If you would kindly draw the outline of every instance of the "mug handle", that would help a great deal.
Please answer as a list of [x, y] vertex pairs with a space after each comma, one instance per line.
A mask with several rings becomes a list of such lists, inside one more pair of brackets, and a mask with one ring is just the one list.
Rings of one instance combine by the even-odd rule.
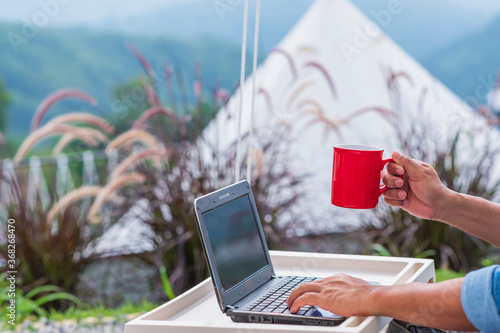
[[[382, 159], [382, 165], [381, 167], [382, 171], [385, 165], [386, 164], [390, 162], [394, 162], [394, 160], [392, 158]], [[380, 185], [379, 197], [380, 196], [385, 192], [385, 191], [389, 189], [386, 185]]]

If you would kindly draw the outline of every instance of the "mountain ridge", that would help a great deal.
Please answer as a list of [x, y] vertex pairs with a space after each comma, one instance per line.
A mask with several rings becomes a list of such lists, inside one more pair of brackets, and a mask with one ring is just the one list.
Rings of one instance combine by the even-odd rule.
[[500, 42], [498, 39], [498, 31], [500, 31], [500, 14], [486, 27], [480, 31], [465, 37], [450, 46], [431, 55], [421, 62], [429, 71], [433, 75], [438, 78], [461, 98], [470, 103], [484, 103], [486, 99], [486, 94], [493, 86], [495, 78], [500, 67]]
[[[7, 38], [0, 38], [0, 49], [4, 50], [0, 55], [0, 75], [3, 79], [7, 90], [12, 99], [9, 110], [9, 125], [8, 136], [24, 136], [28, 131], [29, 123], [38, 104], [47, 96], [58, 89], [73, 88], [82, 90], [90, 94], [100, 102], [99, 107], [89, 110], [98, 114], [109, 114], [112, 110], [112, 91], [116, 86], [126, 83], [144, 73], [138, 61], [126, 47], [126, 43], [131, 43], [139, 49], [151, 63], [155, 70], [162, 72], [164, 62], [168, 61], [175, 69], [181, 70], [190, 92], [194, 79], [195, 63], [200, 63], [207, 87], [213, 86], [216, 80], [220, 80], [222, 87], [231, 90], [239, 74], [239, 63], [240, 49], [223, 41], [212, 39], [183, 40], [172, 38], [159, 38], [128, 36], [116, 33], [93, 32], [83, 28], [71, 29], [43, 29], [25, 45], [21, 45], [18, 53], [14, 52]], [[75, 111], [81, 108], [89, 108], [86, 104], [71, 102], [63, 102], [58, 104], [48, 114], [49, 118], [62, 112]], [[14, 29], [11, 24], [0, 23], [0, 35], [5, 36]], [[220, 61], [218, 53], [209, 52], [214, 46], [223, 54], [227, 54], [227, 61]], [[165, 87], [159, 87], [161, 94]]]

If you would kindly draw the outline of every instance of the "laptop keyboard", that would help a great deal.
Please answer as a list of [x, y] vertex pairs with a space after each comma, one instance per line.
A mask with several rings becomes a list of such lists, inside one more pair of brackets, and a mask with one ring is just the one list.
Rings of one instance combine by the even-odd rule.
[[[255, 312], [280, 313], [287, 314], [291, 314], [287, 306], [286, 301], [291, 293], [299, 284], [311, 282], [318, 278], [291, 276], [286, 278], [279, 284], [271, 290], [262, 296], [244, 310]], [[308, 305], [300, 308], [297, 314], [299, 315], [303, 315], [312, 307]]]

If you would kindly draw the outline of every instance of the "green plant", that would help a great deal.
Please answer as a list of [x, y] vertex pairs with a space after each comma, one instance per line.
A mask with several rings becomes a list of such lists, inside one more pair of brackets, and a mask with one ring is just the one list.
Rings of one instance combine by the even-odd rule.
[[[7, 110], [10, 100], [10, 98], [6, 91], [4, 84], [2, 79], [0, 77], [0, 133], [5, 131], [7, 128], [8, 121], [7, 114]], [[1, 145], [2, 141], [0, 141]]]
[[175, 298], [175, 295], [172, 289], [169, 279], [166, 269], [166, 268], [163, 264], [160, 268], [160, 274], [163, 286], [164, 291], [166, 295], [169, 299], [171, 299]]
[[7, 143], [2, 133], [6, 132], [8, 121], [8, 116], [7, 109], [10, 101], [10, 97], [6, 92], [2, 79], [0, 77], [0, 159], [4, 155], [6, 155], [8, 151], [8, 147], [5, 147]]
[[435, 273], [436, 275], [436, 282], [438, 282], [459, 278], [461, 278], [465, 276], [465, 272], [463, 270], [459, 272], [457, 272], [453, 270], [441, 268], [440, 269], [436, 269]]
[[[0, 304], [4, 310], [10, 302], [11, 296], [15, 295], [15, 323], [20, 324], [26, 318], [32, 315], [36, 315], [39, 317], [48, 317], [48, 313], [44, 307], [45, 306], [56, 301], [68, 301], [80, 306], [82, 305], [81, 301], [73, 295], [62, 291], [59, 287], [52, 285], [45, 285], [36, 287], [24, 294], [20, 288], [16, 288], [14, 293], [9, 291], [9, 284], [6, 279], [6, 274], [0, 275], [1, 280], [0, 285]], [[2, 326], [4, 329], [13, 328], [6, 321]], [[2, 313], [7, 314], [2, 311]]]
[[152, 303], [144, 300], [140, 303], [136, 304], [126, 301], [118, 307], [112, 307], [108, 308], [103, 305], [91, 306], [84, 304], [77, 306], [70, 306], [66, 311], [58, 311], [52, 308], [49, 312], [48, 317], [50, 321], [60, 321], [66, 319], [71, 319], [79, 321], [85, 318], [101, 318], [107, 316], [117, 318], [123, 317], [123, 321], [127, 320], [126, 316], [129, 315], [142, 314], [150, 311], [156, 308], [159, 304]]

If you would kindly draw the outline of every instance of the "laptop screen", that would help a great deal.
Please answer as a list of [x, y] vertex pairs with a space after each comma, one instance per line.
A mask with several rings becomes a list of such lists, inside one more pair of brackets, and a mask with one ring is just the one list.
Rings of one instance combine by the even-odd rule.
[[249, 277], [269, 264], [267, 260], [259, 233], [257, 222], [252, 207], [249, 196], [245, 195], [207, 212], [202, 215], [205, 224], [215, 261], [215, 267], [221, 280], [222, 288], [226, 291], [230, 289], [242, 281]]

